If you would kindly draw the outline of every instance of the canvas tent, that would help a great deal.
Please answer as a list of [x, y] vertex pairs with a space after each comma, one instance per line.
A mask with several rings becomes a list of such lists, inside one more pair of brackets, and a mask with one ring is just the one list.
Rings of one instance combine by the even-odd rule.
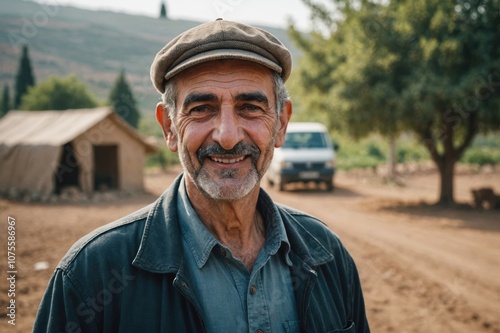
[[85, 193], [89, 194], [98, 189], [116, 189], [126, 191], [134, 191], [143, 190], [143, 173], [146, 154], [155, 152], [156, 148], [141, 136], [108, 106], [99, 108], [58, 111], [12, 111], [0, 120], [0, 194], [13, 196], [24, 195], [40, 198], [46, 198], [52, 194], [60, 192], [64, 187], [75, 186]]

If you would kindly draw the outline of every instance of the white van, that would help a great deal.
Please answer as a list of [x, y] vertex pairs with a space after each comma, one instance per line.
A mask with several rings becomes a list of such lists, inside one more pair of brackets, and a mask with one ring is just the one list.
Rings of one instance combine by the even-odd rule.
[[288, 124], [285, 143], [282, 147], [275, 150], [273, 159], [269, 168], [266, 174], [266, 179], [271, 186], [275, 186], [281, 191], [285, 189], [285, 185], [289, 183], [302, 182], [306, 182], [325, 183], [327, 190], [332, 191], [334, 187], [333, 182], [335, 170], [335, 153], [329, 136], [326, 127], [319, 123], [292, 123]]

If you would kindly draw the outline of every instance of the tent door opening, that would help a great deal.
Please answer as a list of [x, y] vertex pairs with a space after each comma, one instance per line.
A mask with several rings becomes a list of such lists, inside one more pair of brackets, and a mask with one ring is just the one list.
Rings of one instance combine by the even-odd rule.
[[118, 165], [118, 145], [96, 145], [93, 147], [94, 157], [94, 190], [99, 191], [104, 191], [119, 188]]
[[68, 143], [63, 146], [60, 160], [56, 170], [55, 179], [55, 193], [60, 195], [64, 188], [73, 187], [80, 189], [79, 181], [80, 169], [73, 147], [71, 143]]

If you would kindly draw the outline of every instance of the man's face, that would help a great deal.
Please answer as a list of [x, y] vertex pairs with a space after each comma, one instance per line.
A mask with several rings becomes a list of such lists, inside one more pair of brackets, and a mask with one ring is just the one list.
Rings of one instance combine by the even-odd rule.
[[224, 200], [236, 200], [245, 196], [257, 187], [272, 159], [274, 148], [282, 145], [287, 124], [292, 108], [287, 104], [283, 116], [278, 116], [276, 110], [273, 78], [270, 70], [257, 64], [236, 60], [214, 61], [198, 65], [180, 74], [176, 80], [177, 96], [177, 108], [172, 128], [172, 140], [167, 140], [172, 151], [179, 151], [180, 158], [188, 177], [187, 181], [195, 184], [196, 188], [213, 199]]

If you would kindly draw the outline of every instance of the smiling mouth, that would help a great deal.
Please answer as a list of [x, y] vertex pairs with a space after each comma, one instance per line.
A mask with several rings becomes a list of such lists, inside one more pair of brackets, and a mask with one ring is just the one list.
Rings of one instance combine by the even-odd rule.
[[201, 166], [206, 161], [210, 161], [218, 164], [218, 167], [228, 169], [236, 168], [240, 166], [239, 163], [244, 163], [248, 158], [252, 163], [256, 163], [260, 155], [260, 150], [255, 146], [248, 143], [240, 142], [231, 149], [229, 150], [223, 148], [216, 142], [203, 147], [200, 147], [196, 153], [198, 160]]
[[225, 164], [234, 164], [239, 162], [245, 159], [246, 157], [244, 154], [243, 156], [235, 157], [227, 158], [229, 157], [221, 157], [211, 156], [210, 159], [215, 162]]

